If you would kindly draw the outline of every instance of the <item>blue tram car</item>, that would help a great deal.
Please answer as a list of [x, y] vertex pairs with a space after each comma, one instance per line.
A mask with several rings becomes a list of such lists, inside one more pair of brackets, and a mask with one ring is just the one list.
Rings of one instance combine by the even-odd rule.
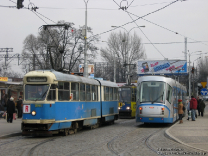
[[84, 126], [88, 126], [94, 128], [105, 122], [113, 122], [118, 119], [118, 88], [117, 84], [112, 82], [106, 81], [101, 81], [78, 76], [67, 74], [62, 73], [52, 70], [40, 70], [36, 71], [32, 71], [26, 74], [23, 79], [24, 87], [23, 113], [22, 124], [22, 135], [50, 135], [55, 134], [61, 132], [65, 135], [73, 133], [80, 129]]
[[138, 78], [137, 87], [137, 99], [136, 118], [136, 122], [151, 123], [171, 123], [175, 122], [178, 118], [178, 110], [173, 108], [178, 106], [178, 99], [182, 99], [184, 105], [185, 103], [185, 98], [187, 93], [186, 91], [186, 87], [180, 84], [180, 83], [173, 79], [161, 76], [144, 76]]

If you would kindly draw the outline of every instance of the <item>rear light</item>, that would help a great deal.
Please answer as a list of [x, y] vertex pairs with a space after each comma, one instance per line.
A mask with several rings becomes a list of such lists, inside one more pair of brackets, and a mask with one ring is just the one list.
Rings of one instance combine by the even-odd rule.
[[140, 120], [142, 119], [141, 117]]
[[50, 104], [50, 107], [52, 107], [52, 104]]
[[161, 108], [162, 112], [162, 115], [164, 115], [164, 108]]
[[163, 118], [160, 119], [163, 120]]
[[139, 107], [140, 112], [139, 110], [140, 114], [142, 114], [142, 107]]

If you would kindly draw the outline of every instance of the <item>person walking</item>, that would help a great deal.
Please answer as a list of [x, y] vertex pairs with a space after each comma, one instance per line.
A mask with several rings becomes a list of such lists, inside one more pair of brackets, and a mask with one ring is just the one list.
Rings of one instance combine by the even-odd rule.
[[19, 96], [19, 98], [17, 102], [17, 106], [18, 114], [18, 118], [22, 118], [22, 96]]
[[[197, 98], [197, 104], [198, 116], [200, 116], [199, 105], [200, 99], [198, 95]], [[197, 117], [197, 111], [196, 113], [196, 119]]]
[[184, 112], [183, 111], [183, 106], [182, 101], [180, 98], [178, 101], [178, 107], [173, 107], [176, 109], [178, 109], [179, 119], [179, 124], [183, 123], [182, 117]]
[[187, 112], [188, 116], [187, 120], [189, 120], [189, 116], [191, 118], [190, 105], [190, 101], [188, 101], [187, 106]]
[[199, 110], [199, 117], [201, 115], [203, 118], [204, 107], [205, 109], [205, 104], [203, 100], [201, 99], [199, 99], [198, 108], [199, 106], [198, 112]]
[[190, 104], [190, 108], [191, 112], [192, 121], [195, 121], [195, 117], [197, 106], [197, 100], [193, 97], [195, 96], [191, 96]]
[[8, 120], [6, 121], [12, 123], [13, 119], [13, 113], [15, 113], [15, 106], [14, 99], [12, 96], [9, 101], [8, 99], [7, 108]]

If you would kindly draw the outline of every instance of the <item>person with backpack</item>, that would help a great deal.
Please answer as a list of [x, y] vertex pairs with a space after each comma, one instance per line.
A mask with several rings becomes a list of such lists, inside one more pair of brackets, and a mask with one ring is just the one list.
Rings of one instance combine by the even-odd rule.
[[178, 109], [179, 119], [179, 124], [183, 123], [183, 120], [182, 119], [184, 111], [182, 110], [185, 108], [183, 104], [182, 105], [182, 101], [180, 98], [178, 101], [178, 107], [175, 107], [173, 108]]

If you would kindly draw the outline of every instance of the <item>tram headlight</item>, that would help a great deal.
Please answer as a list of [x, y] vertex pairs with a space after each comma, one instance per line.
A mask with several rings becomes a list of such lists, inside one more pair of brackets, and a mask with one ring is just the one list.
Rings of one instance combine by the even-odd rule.
[[32, 115], [35, 116], [36, 115], [36, 111], [32, 111]]
[[127, 110], [132, 109], [130, 107], [126, 107]]
[[118, 107], [119, 110], [122, 108]]

